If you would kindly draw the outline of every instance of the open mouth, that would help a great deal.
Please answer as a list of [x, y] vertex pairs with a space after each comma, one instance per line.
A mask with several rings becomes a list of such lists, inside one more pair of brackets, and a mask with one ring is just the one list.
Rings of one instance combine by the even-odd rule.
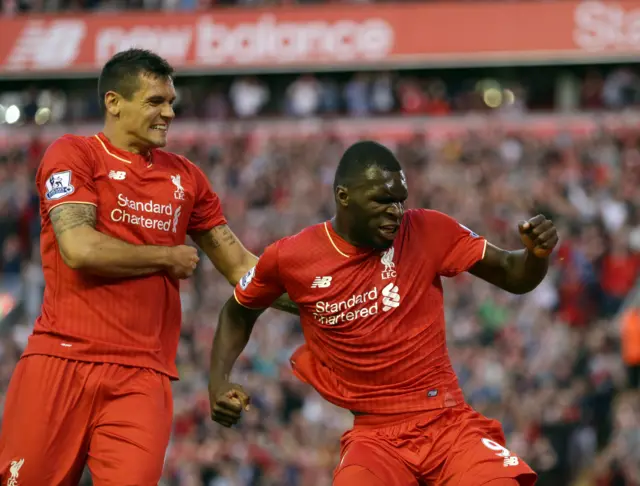
[[166, 133], [168, 129], [168, 126], [166, 125], [154, 125], [150, 127], [152, 128], [150, 129]]
[[379, 231], [384, 238], [390, 239], [395, 237], [397, 233], [399, 228], [399, 224], [387, 224], [379, 226]]

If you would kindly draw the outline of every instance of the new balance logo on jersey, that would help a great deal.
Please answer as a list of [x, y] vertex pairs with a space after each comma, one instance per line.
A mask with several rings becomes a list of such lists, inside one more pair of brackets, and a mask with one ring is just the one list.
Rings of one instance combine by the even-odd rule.
[[7, 486], [19, 486], [18, 480], [19, 476], [19, 472], [25, 461], [23, 457], [19, 460], [15, 461], [11, 461], [9, 470], [10, 476], [7, 482]]
[[394, 255], [394, 248], [392, 247], [381, 254], [381, 262], [385, 267], [382, 273], [382, 279], [384, 280], [392, 278], [395, 278], [397, 274], [395, 270], [395, 265], [393, 261]]
[[324, 277], [317, 276], [311, 285], [311, 288], [327, 288], [331, 285], [332, 277], [330, 276], [322, 276]]
[[519, 465], [519, 461], [518, 457], [514, 456], [510, 456], [510, 457], [504, 459], [504, 467], [514, 466], [518, 466]]
[[109, 173], [108, 177], [113, 180], [118, 180], [120, 181], [125, 179], [126, 177], [126, 172], [124, 171], [117, 171], [111, 170]]
[[393, 308], [399, 307], [400, 303], [400, 296], [398, 287], [393, 283], [391, 283], [382, 289], [382, 295], [383, 311], [387, 312]]
[[496, 456], [503, 459], [503, 467], [518, 466], [520, 463], [518, 457], [514, 455], [507, 449], [501, 445], [494, 441], [483, 437], [482, 441], [483, 445], [492, 451], [494, 451]]

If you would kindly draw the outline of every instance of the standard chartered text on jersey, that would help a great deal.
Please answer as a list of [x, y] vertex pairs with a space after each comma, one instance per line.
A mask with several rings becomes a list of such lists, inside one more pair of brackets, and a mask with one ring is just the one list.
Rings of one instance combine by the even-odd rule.
[[126, 209], [115, 208], [111, 211], [110, 216], [111, 220], [115, 222], [138, 226], [148, 229], [154, 229], [167, 232], [171, 231], [176, 232], [181, 207], [177, 206], [175, 210], [170, 203], [166, 204], [160, 204], [153, 201], [152, 199], [144, 202], [132, 200], [120, 193], [117, 200], [118, 206], [139, 212], [157, 215], [166, 215], [171, 217], [167, 219], [151, 218], [142, 214], [137, 215], [127, 211]]

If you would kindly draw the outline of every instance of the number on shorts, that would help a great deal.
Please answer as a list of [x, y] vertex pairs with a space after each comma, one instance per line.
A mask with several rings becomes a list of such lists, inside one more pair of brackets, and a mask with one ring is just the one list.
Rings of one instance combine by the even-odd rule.
[[503, 457], [510, 457], [511, 455], [510, 451], [496, 442], [487, 438], [483, 438], [482, 443], [489, 449], [493, 451], [497, 452], [496, 456]]

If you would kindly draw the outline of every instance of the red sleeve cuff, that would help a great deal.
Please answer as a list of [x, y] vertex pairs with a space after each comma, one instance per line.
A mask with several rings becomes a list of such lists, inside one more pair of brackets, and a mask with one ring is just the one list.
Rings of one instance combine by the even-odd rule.
[[241, 306], [251, 310], [262, 310], [267, 308], [269, 306], [258, 307], [252, 306], [245, 304], [242, 300], [243, 298], [239, 296], [236, 288], [234, 288], [233, 294], [235, 299], [237, 303], [241, 305]]

